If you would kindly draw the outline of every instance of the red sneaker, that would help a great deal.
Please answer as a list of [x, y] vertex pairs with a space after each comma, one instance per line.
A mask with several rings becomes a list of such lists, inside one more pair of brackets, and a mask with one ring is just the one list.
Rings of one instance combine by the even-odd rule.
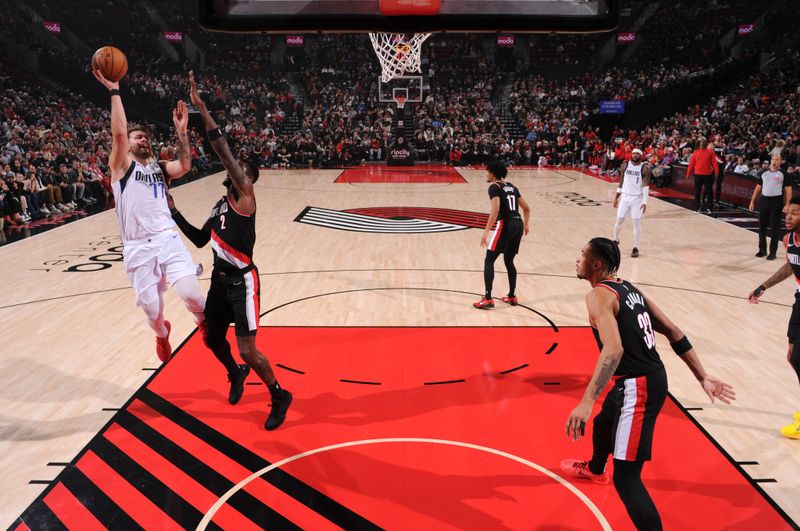
[[609, 477], [607, 473], [599, 474], [594, 474], [589, 470], [587, 461], [571, 459], [566, 459], [561, 462], [561, 470], [566, 474], [572, 477], [591, 480], [595, 483], [604, 485], [609, 483]]
[[474, 308], [479, 309], [489, 309], [494, 308], [494, 303], [492, 298], [487, 298], [483, 297], [479, 302], [473, 303]]
[[156, 349], [158, 357], [162, 362], [167, 362], [171, 357], [172, 353], [172, 349], [169, 342], [169, 334], [171, 330], [171, 326], [170, 322], [165, 320], [164, 323], [168, 333], [167, 337], [163, 338], [156, 337]]
[[202, 340], [205, 345], [208, 346], [207, 329], [207, 325], [205, 320], [197, 324], [197, 327], [199, 330], [201, 334]]
[[502, 302], [515, 306], [518, 305], [518, 300], [516, 296], [511, 297], [507, 296], [505, 296], [501, 298]]

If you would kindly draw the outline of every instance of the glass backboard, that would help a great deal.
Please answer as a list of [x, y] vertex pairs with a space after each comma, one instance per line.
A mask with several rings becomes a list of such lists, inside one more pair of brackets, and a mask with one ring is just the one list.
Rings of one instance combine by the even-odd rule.
[[199, 0], [200, 23], [208, 30], [287, 33], [310, 32], [378, 32], [401, 33], [439, 32], [579, 32], [612, 31], [618, 24], [621, 0]]

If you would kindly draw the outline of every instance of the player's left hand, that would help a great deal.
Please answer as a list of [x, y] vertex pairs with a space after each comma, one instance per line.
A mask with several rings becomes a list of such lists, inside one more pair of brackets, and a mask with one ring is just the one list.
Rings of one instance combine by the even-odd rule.
[[480, 245], [482, 247], [488, 247], [488, 235], [485, 233], [484, 233], [481, 238]]
[[523, 231], [523, 235], [526, 236], [529, 234], [529, 230], [530, 230], [528, 225], [525, 225]]
[[588, 404], [583, 401], [581, 401], [577, 407], [572, 411], [566, 423], [565, 428], [567, 436], [573, 439], [573, 441], [577, 441], [580, 437], [584, 435], [585, 426], [591, 416], [592, 404]]
[[712, 404], [716, 398], [727, 404], [729, 404], [737, 398], [733, 387], [716, 377], [708, 374], [701, 382], [704, 392], [710, 397]]
[[641, 210], [643, 214], [646, 212], [647, 206], [646, 204], [642, 204], [641, 206]]
[[186, 133], [188, 126], [188, 110], [186, 104], [182, 100], [178, 102], [177, 107], [173, 111], [173, 122], [176, 128], [179, 133]]

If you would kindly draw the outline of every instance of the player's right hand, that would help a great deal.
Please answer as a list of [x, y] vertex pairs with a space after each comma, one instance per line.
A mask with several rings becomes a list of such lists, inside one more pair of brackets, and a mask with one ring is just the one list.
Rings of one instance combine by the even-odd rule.
[[190, 100], [193, 105], [199, 108], [204, 107], [205, 104], [201, 97], [200, 97], [194, 77], [193, 71], [189, 70], [189, 74], [190, 96]]
[[619, 203], [619, 201], [618, 197], [616, 197], [613, 202], [612, 206], [614, 207], [612, 208], [617, 208]]
[[751, 291], [748, 296], [748, 301], [752, 304], [757, 304], [760, 298], [763, 294], [765, 290], [762, 290], [760, 287], [755, 290]]
[[97, 80], [109, 90], [119, 90], [119, 82], [114, 82], [110, 81], [103, 76], [102, 72], [98, 69], [92, 71]]

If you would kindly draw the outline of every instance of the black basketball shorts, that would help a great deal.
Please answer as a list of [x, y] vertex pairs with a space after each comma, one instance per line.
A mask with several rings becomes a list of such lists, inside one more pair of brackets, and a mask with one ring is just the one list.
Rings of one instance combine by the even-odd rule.
[[792, 307], [792, 312], [789, 321], [787, 335], [790, 344], [796, 344], [800, 339], [800, 292], [795, 292], [795, 301]]
[[235, 324], [236, 337], [255, 336], [258, 329], [260, 305], [260, 285], [258, 271], [256, 267], [242, 274], [230, 274], [214, 271], [206, 302], [205, 313], [206, 319], [211, 322], [223, 322]]
[[601, 411], [594, 420], [594, 431], [606, 438], [603, 445], [612, 453], [614, 459], [626, 461], [645, 461], [651, 459], [652, 443], [656, 419], [667, 396], [667, 376], [663, 368], [645, 376], [625, 378], [616, 381], [603, 402]]
[[524, 225], [521, 219], [517, 218], [505, 221], [503, 220], [498, 220], [495, 229], [491, 234], [488, 241], [488, 250], [507, 255], [516, 255], [519, 251], [520, 244], [523, 234], [523, 229]]

